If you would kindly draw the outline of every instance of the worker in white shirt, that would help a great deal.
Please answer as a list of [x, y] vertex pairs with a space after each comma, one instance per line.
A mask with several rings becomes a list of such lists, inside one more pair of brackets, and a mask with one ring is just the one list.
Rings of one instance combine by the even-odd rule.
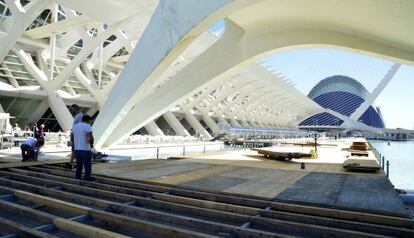
[[91, 150], [93, 146], [94, 140], [92, 132], [92, 128], [90, 124], [92, 119], [89, 115], [84, 115], [81, 122], [76, 124], [72, 129], [73, 137], [73, 144], [74, 152], [76, 160], [76, 172], [75, 179], [81, 179], [82, 170], [85, 168], [85, 174], [83, 179], [91, 182], [92, 158], [92, 154]]
[[[81, 122], [84, 115], [81, 111], [81, 110], [80, 106], [76, 104], [72, 104], [69, 110], [70, 110], [70, 112], [74, 118], [72, 127], [72, 131], [73, 131], [73, 127], [77, 124]], [[74, 146], [73, 141], [74, 141], [73, 137], [73, 133], [71, 131], [70, 138], [71, 143], [72, 141], [71, 148], [71, 156], [70, 163], [74, 163], [73, 162], [75, 159]]]

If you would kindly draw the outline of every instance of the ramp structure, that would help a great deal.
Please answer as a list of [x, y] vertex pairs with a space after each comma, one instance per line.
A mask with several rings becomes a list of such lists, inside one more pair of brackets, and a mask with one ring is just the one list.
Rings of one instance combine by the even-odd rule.
[[47, 165], [43, 163], [23, 164], [1, 164], [0, 175], [0, 235], [6, 237], [18, 236], [27, 237], [196, 237], [305, 237], [313, 236], [358, 237], [412, 237], [414, 233], [412, 229], [414, 223], [412, 219], [399, 214], [347, 210], [336, 207], [320, 207], [309, 204], [296, 204], [283, 201], [273, 201], [266, 198], [244, 195], [193, 189], [186, 187], [97, 175], [94, 182], [83, 181], [72, 179], [74, 172], [63, 168], [57, 163]]

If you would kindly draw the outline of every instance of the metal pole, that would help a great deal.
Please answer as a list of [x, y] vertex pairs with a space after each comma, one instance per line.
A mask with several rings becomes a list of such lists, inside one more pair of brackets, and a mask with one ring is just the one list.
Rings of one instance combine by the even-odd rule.
[[382, 161], [381, 165], [382, 169], [384, 169], [385, 163], [385, 156], [382, 157]]
[[157, 154], [156, 158], [159, 159], [159, 147], [157, 147]]
[[387, 159], [386, 166], [386, 175], [388, 179], [389, 177], [389, 165], [390, 165], [388, 160]]
[[203, 154], [207, 153], [206, 152], [206, 146], [204, 144], [203, 150]]
[[183, 157], [185, 154], [185, 146], [183, 146]]

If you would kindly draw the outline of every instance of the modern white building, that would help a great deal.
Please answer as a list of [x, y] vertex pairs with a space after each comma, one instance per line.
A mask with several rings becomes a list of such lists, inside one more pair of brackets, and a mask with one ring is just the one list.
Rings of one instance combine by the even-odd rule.
[[[261, 0], [161, 0], [103, 0], [95, 1], [65, 0], [0, 0], [0, 112], [7, 112], [21, 125], [37, 122], [45, 123], [50, 130], [70, 129], [73, 119], [68, 110], [68, 106], [74, 103], [80, 105], [85, 113], [96, 116], [94, 131], [98, 147], [110, 146], [138, 130], [156, 136], [171, 134], [183, 136], [198, 135], [208, 140], [220, 132], [219, 124], [239, 127], [270, 128], [296, 128], [303, 119], [327, 111], [299, 91], [282, 75], [256, 63], [264, 57], [285, 50], [310, 47], [332, 47], [385, 58], [400, 63], [412, 64], [414, 60], [414, 14], [414, 1], [363, 0], [335, 1], [317, 0], [313, 1]], [[218, 22], [225, 22], [220, 32], [210, 32], [210, 27]], [[375, 98], [383, 85], [368, 98]], [[364, 107], [355, 111], [364, 113]]]

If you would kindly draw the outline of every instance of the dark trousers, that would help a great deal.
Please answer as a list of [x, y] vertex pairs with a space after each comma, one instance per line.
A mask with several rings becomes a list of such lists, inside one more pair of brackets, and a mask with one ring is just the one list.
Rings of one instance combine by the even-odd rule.
[[34, 160], [34, 151], [30, 146], [26, 144], [22, 144], [21, 146], [22, 156], [22, 162], [28, 161], [30, 160]]
[[92, 155], [91, 151], [77, 150], [75, 150], [76, 166], [76, 174], [75, 178], [77, 179], [81, 179], [81, 177], [83, 168], [84, 166], [85, 170], [84, 180], [91, 180], [92, 160]]

